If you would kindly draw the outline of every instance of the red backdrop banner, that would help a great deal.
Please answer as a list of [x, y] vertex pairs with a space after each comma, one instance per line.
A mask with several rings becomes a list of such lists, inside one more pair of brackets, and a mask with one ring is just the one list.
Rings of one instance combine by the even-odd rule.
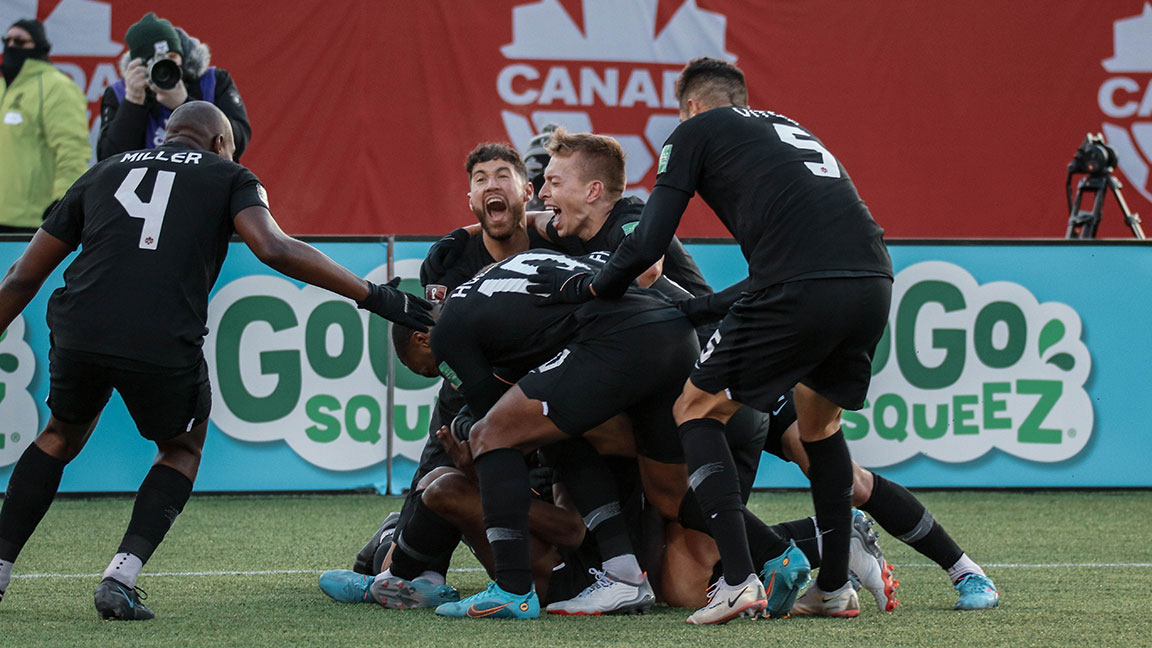
[[[737, 63], [748, 76], [752, 106], [788, 114], [816, 134], [844, 164], [889, 237], [1063, 237], [1069, 215], [1064, 192], [1066, 166], [1087, 132], [1104, 132], [1121, 157], [1117, 177], [1132, 208], [1152, 215], [1152, 84], [1152, 6], [1137, 0], [1049, 3], [1009, 0], [845, 2], [841, 0], [522, 0], [341, 0], [146, 2], [142, 0], [0, 0], [0, 20], [34, 14], [46, 23], [56, 62], [85, 88], [95, 119], [102, 89], [118, 77], [116, 63], [127, 27], [152, 9], [211, 46], [213, 63], [231, 71], [251, 117], [254, 135], [242, 161], [266, 182], [274, 213], [287, 231], [297, 234], [440, 234], [468, 221], [464, 156], [479, 141], [512, 141], [521, 151], [546, 122], [618, 136], [629, 155], [629, 184], [641, 193], [651, 185], [662, 140], [678, 121], [671, 84], [686, 60], [705, 54]], [[726, 236], [718, 221], [697, 200], [679, 228], [681, 236]], [[1131, 237], [1109, 197], [1100, 236]]]

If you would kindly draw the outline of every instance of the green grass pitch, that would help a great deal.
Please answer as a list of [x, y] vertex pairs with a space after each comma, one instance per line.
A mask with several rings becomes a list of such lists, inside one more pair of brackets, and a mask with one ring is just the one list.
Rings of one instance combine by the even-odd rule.
[[[922, 499], [973, 558], [984, 565], [1003, 595], [999, 610], [953, 612], [955, 596], [942, 570], [883, 532], [880, 541], [901, 582], [897, 595], [901, 604], [894, 613], [878, 613], [869, 593], [861, 592], [862, 614], [856, 619], [739, 620], [723, 627], [689, 627], [683, 621], [691, 611], [658, 606], [646, 616], [613, 618], [545, 617], [537, 621], [455, 620], [436, 618], [431, 610], [391, 611], [372, 604], [342, 605], [328, 600], [315, 584], [322, 569], [350, 567], [352, 556], [386, 513], [399, 508], [400, 499], [366, 495], [246, 496], [195, 496], [139, 579], [158, 618], [142, 623], [103, 622], [95, 616], [91, 594], [124, 529], [132, 505], [129, 498], [62, 499], [55, 504], [16, 565], [16, 575], [0, 607], [0, 646], [28, 648], [35, 646], [485, 646], [780, 646], [1013, 646], [1152, 646], [1152, 492], [921, 492]], [[750, 506], [767, 521], [794, 519], [812, 510], [807, 493], [755, 493]], [[488, 580], [464, 549], [457, 552], [449, 579], [465, 596], [481, 589]]]

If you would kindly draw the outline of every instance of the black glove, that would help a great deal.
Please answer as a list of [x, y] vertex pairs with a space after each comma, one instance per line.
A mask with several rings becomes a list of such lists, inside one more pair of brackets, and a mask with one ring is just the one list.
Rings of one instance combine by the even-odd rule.
[[458, 228], [436, 242], [429, 250], [421, 266], [420, 273], [421, 284], [440, 283], [447, 270], [453, 267], [466, 247], [470, 236], [467, 230], [463, 228]]
[[727, 308], [717, 311], [713, 293], [703, 296], [688, 298], [675, 303], [676, 308], [682, 312], [689, 320], [695, 326], [720, 320], [726, 314]]
[[369, 294], [358, 306], [390, 321], [420, 332], [426, 332], [434, 322], [430, 314], [432, 304], [422, 298], [397, 289], [401, 279], [398, 275], [386, 284], [377, 284], [369, 282]]
[[465, 405], [453, 419], [450, 425], [450, 430], [455, 439], [463, 443], [469, 441], [470, 433], [472, 428], [477, 421]]
[[579, 304], [590, 300], [595, 297], [591, 290], [593, 275], [587, 272], [576, 272], [555, 267], [538, 267], [536, 274], [529, 277], [528, 293], [547, 295], [541, 304]]

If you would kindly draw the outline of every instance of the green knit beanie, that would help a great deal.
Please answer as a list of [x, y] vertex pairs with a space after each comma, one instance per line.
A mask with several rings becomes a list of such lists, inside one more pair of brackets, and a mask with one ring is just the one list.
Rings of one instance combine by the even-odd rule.
[[146, 62], [159, 52], [174, 51], [183, 55], [181, 41], [174, 27], [169, 20], [158, 18], [154, 12], [150, 12], [128, 29], [125, 38], [132, 59], [141, 59]]

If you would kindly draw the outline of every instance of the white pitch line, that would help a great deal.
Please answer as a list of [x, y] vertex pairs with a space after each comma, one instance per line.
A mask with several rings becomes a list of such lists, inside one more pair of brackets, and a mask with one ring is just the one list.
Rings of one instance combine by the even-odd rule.
[[[1040, 569], [1053, 568], [1151, 568], [1152, 563], [1039, 563], [1035, 564], [1013, 563], [984, 563], [982, 567], [999, 569], [1010, 568], [1036, 568]], [[248, 576], [271, 575], [318, 574], [324, 570], [278, 570], [232, 571], [216, 571], [168, 572], [144, 572], [147, 577], [213, 576]], [[100, 573], [82, 574], [69, 574], [35, 573], [33, 574], [12, 574], [13, 579], [30, 578], [91, 578], [102, 577]], [[938, 568], [937, 564], [919, 563], [894, 564], [895, 568]], [[481, 568], [452, 568], [450, 572], [463, 573], [485, 571]]]

